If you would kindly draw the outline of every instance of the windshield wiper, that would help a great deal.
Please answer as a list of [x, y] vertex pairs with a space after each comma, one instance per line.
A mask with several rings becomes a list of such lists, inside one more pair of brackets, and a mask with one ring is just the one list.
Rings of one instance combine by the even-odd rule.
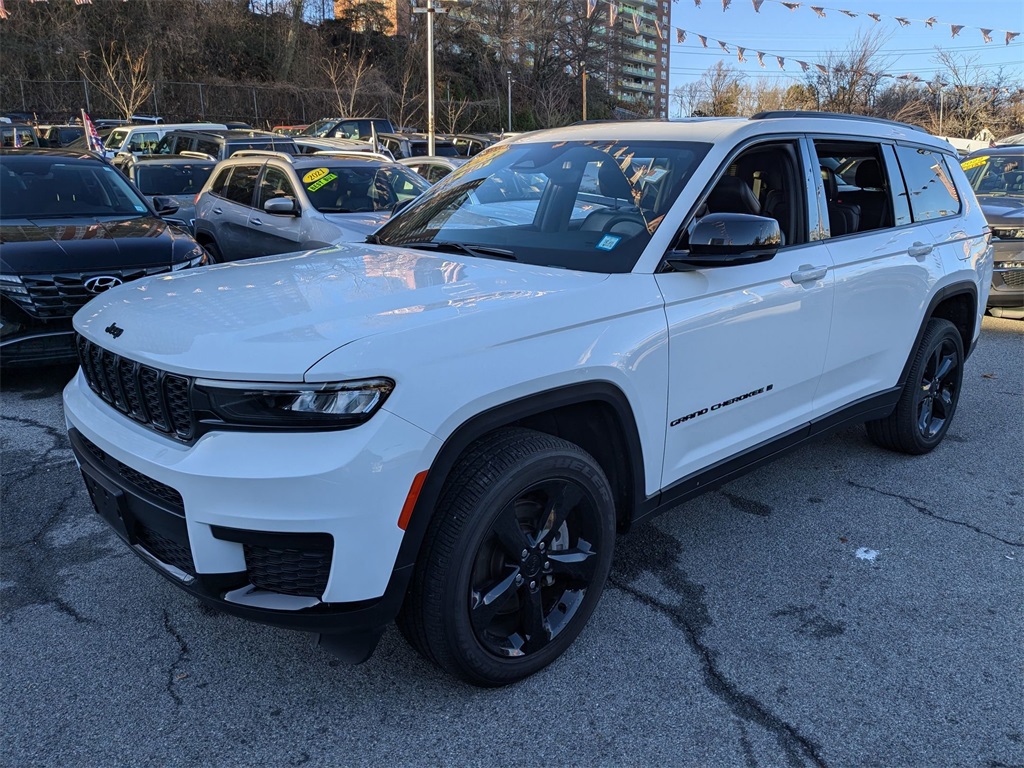
[[517, 261], [515, 254], [509, 250], [486, 245], [460, 243], [453, 241], [424, 241], [420, 242], [400, 243], [401, 247], [417, 249], [426, 249], [469, 254], [473, 256], [492, 256]]

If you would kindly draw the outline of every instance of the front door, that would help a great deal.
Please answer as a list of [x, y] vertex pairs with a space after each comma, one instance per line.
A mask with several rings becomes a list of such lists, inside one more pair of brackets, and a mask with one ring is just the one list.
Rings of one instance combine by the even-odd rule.
[[[771, 260], [753, 264], [657, 274], [656, 279], [665, 299], [669, 336], [669, 410], [662, 487], [668, 487], [692, 474], [798, 428], [810, 420], [815, 392], [823, 368], [832, 318], [834, 283], [827, 247], [810, 236], [818, 229], [818, 203], [807, 191], [814, 179], [800, 142], [796, 139], [752, 146], [730, 160], [697, 214], [727, 212], [769, 216], [778, 220], [786, 242]], [[683, 233], [679, 247], [685, 248], [687, 235]]]

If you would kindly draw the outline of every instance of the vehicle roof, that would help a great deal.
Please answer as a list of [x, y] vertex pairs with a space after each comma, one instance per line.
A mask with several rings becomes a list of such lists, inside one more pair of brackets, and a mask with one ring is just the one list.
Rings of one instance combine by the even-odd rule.
[[565, 127], [532, 132], [516, 137], [505, 137], [512, 144], [569, 140], [578, 141], [624, 141], [624, 137], [634, 141], [688, 141], [711, 143], [729, 138], [739, 139], [777, 134], [811, 132], [869, 139], [873, 138], [906, 139], [950, 152], [952, 148], [948, 143], [912, 125], [874, 118], [819, 112], [765, 112], [751, 117], [681, 118], [668, 120], [602, 121], [579, 123]]
[[266, 131], [255, 129], [223, 129], [201, 128], [175, 128], [170, 132], [179, 133], [188, 133], [201, 134], [205, 136], [216, 137], [222, 137], [226, 140], [237, 139], [242, 140], [256, 138], [267, 138], [281, 142], [291, 142], [292, 138]]
[[1024, 145], [997, 145], [996, 147], [984, 148], [974, 151], [967, 155], [964, 160], [982, 156], [1021, 155], [1024, 151]]
[[[396, 133], [383, 132], [376, 134], [380, 137], [391, 138], [399, 140], [404, 140], [420, 142], [428, 140], [428, 135], [423, 133]], [[435, 143], [452, 143], [452, 139], [447, 135], [435, 134]]]
[[215, 165], [218, 161], [215, 159], [176, 154], [170, 154], [166, 155], [144, 155], [136, 156], [129, 162], [134, 165], [190, 165], [199, 163], [202, 164]]
[[0, 156], [35, 156], [46, 159], [61, 158], [65, 160], [89, 162], [99, 162], [106, 164], [99, 156], [93, 153], [74, 150], [42, 148], [20, 148], [2, 147], [0, 151]]
[[463, 157], [454, 157], [438, 156], [419, 156], [408, 158], [402, 158], [396, 161], [403, 165], [411, 165], [423, 163], [430, 163], [444, 165], [449, 165], [456, 167], [468, 162], [473, 158]]

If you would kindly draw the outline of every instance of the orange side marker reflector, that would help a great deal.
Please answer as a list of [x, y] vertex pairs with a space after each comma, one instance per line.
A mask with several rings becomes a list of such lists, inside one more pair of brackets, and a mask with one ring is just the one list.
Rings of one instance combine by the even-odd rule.
[[398, 520], [398, 526], [401, 530], [406, 531], [407, 527], [420, 492], [427, 476], [427, 471], [423, 470], [415, 476]]

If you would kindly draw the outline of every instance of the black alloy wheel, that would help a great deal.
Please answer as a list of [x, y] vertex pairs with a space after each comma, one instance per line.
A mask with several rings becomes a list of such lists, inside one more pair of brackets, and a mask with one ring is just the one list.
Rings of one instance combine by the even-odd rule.
[[866, 427], [869, 438], [878, 445], [887, 449], [910, 454], [923, 454], [932, 450], [941, 442], [949, 427], [958, 403], [962, 383], [964, 358], [963, 341], [959, 330], [949, 320], [932, 318], [928, 322], [917, 349], [899, 400], [893, 412], [885, 418], [867, 422]]
[[443, 669], [479, 686], [498, 686], [513, 683], [547, 666], [566, 650], [585, 625], [597, 603], [610, 570], [615, 536], [615, 511], [611, 488], [598, 462], [578, 445], [550, 435], [516, 427], [499, 429], [470, 445], [447, 477], [424, 540], [398, 624], [405, 637], [420, 653]]

